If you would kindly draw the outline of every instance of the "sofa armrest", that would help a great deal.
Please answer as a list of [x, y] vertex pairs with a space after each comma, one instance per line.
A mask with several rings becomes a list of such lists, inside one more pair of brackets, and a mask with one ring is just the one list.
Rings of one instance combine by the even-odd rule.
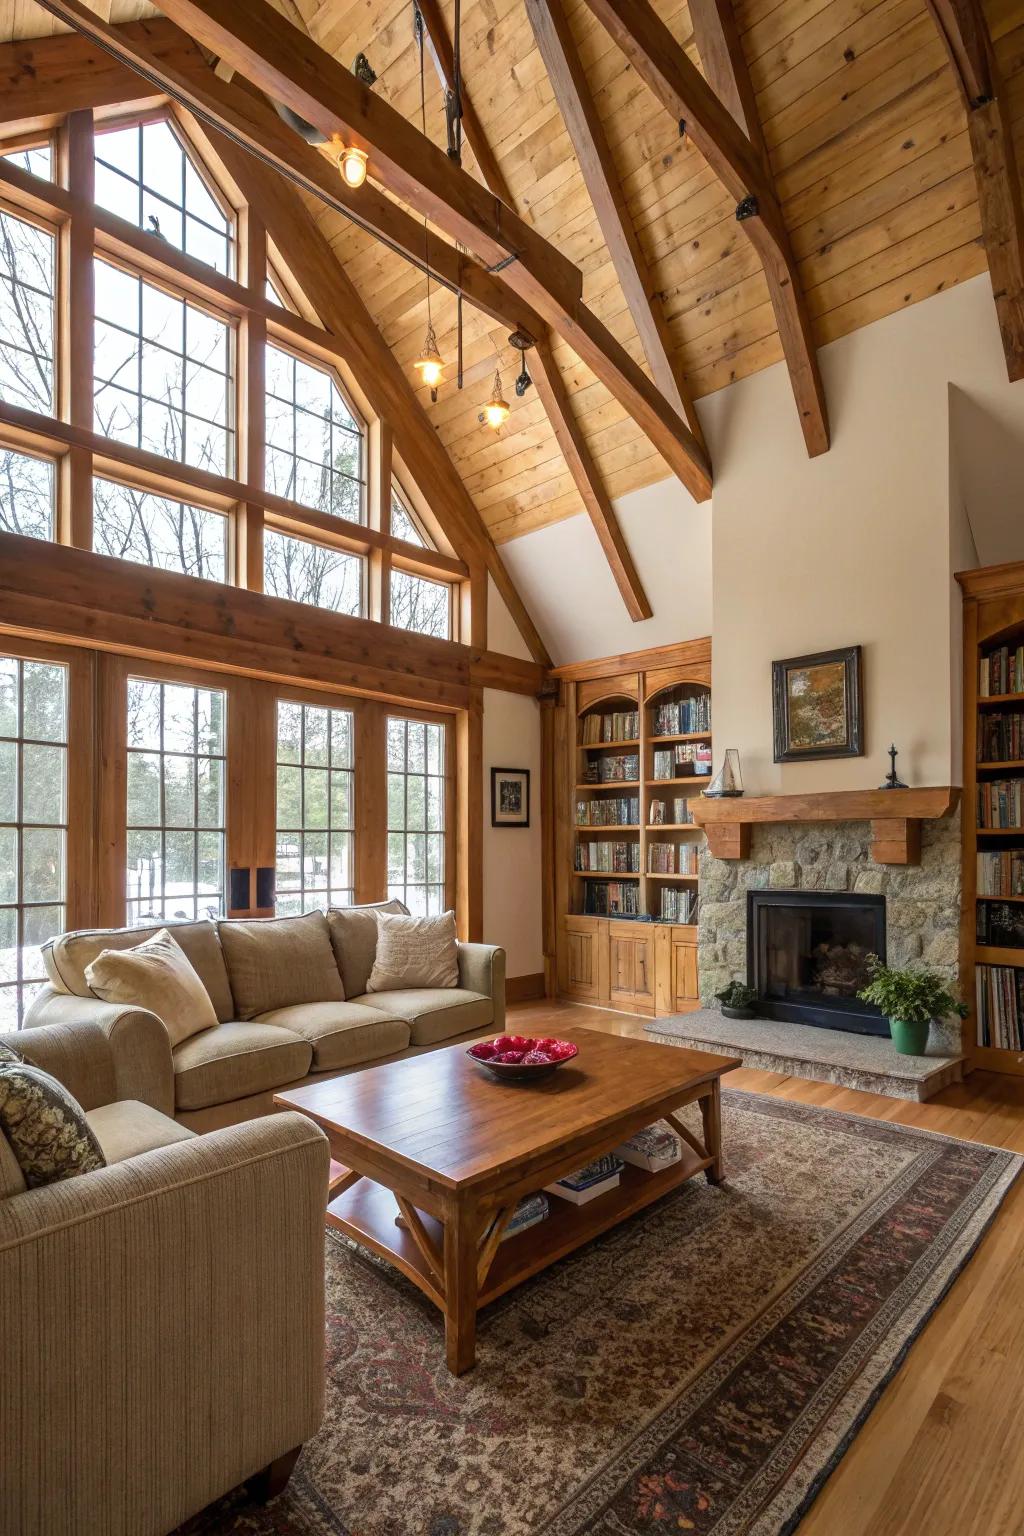
[[[138, 1099], [167, 1115], [174, 1115], [174, 1078], [170, 1042], [162, 1021], [150, 1011], [133, 1005], [106, 1003], [98, 999], [57, 992], [47, 985], [34, 999], [26, 1017], [26, 1028], [18, 1035], [17, 1044], [34, 1063], [58, 1077], [88, 1109], [113, 1100]], [[88, 1103], [76, 1089], [78, 1045], [85, 1051], [85, 1037], [78, 1034], [81, 1025], [90, 1025], [106, 1038], [113, 1074], [112, 1091], [98, 1099], [92, 1094]], [[64, 1041], [59, 1051], [56, 1040], [50, 1042], [35, 1034], [44, 1026], [50, 1030], [59, 1025]]]
[[481, 993], [491, 997], [494, 1008], [494, 1025], [496, 1033], [503, 1033], [505, 1025], [505, 983], [506, 953], [503, 948], [477, 943], [460, 943], [458, 945], [458, 958], [460, 986], [465, 989]]
[[103, 1533], [107, 1536], [160, 1536], [314, 1434], [322, 1417], [324, 1386], [324, 1225], [329, 1159], [328, 1141], [311, 1120], [284, 1112], [160, 1149], [86, 1175], [0, 1201], [0, 1289], [7, 1317], [19, 1319], [6, 1348], [0, 1407], [4, 1530]]

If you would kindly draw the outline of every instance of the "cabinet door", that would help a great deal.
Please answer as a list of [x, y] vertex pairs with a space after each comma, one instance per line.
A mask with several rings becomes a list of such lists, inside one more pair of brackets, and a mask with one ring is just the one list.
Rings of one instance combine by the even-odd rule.
[[680, 925], [658, 928], [656, 935], [656, 1012], [660, 1016], [693, 1010], [699, 1001], [697, 954], [697, 931], [695, 926]]
[[564, 919], [563, 936], [565, 973], [564, 986], [565, 993], [582, 1001], [595, 1002], [607, 1001], [607, 922], [591, 918], [576, 918], [568, 916]]
[[673, 999], [676, 1007], [697, 1001], [699, 997], [697, 961], [697, 945], [692, 943], [674, 941], [672, 947], [673, 973]]
[[637, 925], [609, 923], [609, 998], [612, 1004], [638, 1011], [654, 1011], [654, 967], [653, 934], [650, 930], [639, 929]]

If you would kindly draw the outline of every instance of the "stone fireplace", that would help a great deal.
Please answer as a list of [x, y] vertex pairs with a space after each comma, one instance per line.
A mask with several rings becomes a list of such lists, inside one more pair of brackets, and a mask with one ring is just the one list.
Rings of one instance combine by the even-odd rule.
[[747, 889], [747, 981], [757, 992], [756, 1012], [764, 1017], [865, 1034], [887, 1034], [887, 1025], [877, 1009], [859, 1000], [857, 994], [869, 979], [869, 956], [886, 959], [886, 925], [885, 898], [881, 894], [865, 892]]

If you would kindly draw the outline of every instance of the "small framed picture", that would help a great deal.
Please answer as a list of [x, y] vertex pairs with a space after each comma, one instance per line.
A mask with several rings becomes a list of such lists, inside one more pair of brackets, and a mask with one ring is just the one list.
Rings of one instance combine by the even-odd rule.
[[491, 767], [491, 797], [492, 827], [528, 827], [530, 807], [530, 770], [523, 769]]
[[861, 646], [854, 646], [773, 662], [774, 762], [790, 762], [862, 755], [864, 750], [861, 663]]

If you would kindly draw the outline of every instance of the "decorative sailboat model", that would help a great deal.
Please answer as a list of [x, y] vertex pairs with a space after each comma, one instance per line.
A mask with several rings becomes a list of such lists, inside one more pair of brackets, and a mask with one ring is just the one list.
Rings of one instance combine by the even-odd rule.
[[730, 798], [743, 796], [743, 788], [739, 754], [738, 749], [727, 749], [723, 765], [702, 794], [707, 798]]

